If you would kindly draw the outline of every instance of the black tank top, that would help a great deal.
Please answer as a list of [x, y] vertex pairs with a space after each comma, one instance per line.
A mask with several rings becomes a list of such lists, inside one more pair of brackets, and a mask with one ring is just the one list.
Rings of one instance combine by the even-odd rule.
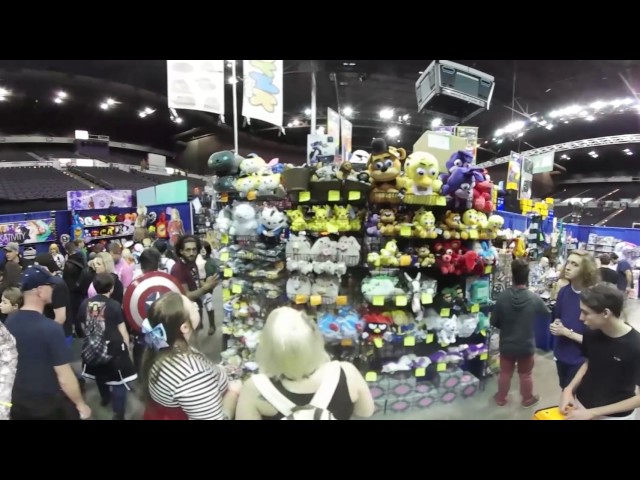
[[[346, 376], [341, 368], [339, 382], [329, 405], [328, 409], [337, 420], [350, 420], [354, 410], [354, 406], [349, 393]], [[280, 381], [272, 379], [271, 380], [276, 389], [280, 392], [293, 403], [299, 406], [308, 405], [315, 393], [304, 394], [294, 393], [286, 390]], [[275, 416], [263, 416], [262, 420], [279, 420], [284, 417], [279, 411]]]

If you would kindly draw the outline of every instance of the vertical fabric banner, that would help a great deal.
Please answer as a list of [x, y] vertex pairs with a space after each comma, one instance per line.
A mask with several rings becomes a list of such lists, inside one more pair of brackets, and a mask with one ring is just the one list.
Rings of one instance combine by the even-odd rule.
[[327, 108], [327, 132], [326, 132], [329, 137], [335, 137], [337, 146], [339, 144], [340, 136], [340, 117], [338, 113], [330, 108]]
[[533, 173], [534, 163], [531, 159], [527, 158], [523, 158], [521, 177], [520, 188], [520, 192], [519, 199], [532, 199], [532, 187]]
[[523, 161], [523, 157], [516, 152], [512, 151], [510, 160], [508, 165], [508, 169], [506, 186], [506, 190], [519, 190], [520, 181]]
[[167, 60], [167, 88], [168, 108], [196, 110], [224, 115], [225, 107], [225, 100], [224, 89], [225, 85], [224, 70], [224, 60]]
[[341, 116], [341, 135], [342, 153], [342, 157], [343, 161], [348, 161], [350, 157], [352, 150], [352, 129], [353, 127], [351, 122], [345, 118]]
[[264, 121], [281, 127], [283, 123], [283, 60], [243, 60], [244, 87], [242, 112], [243, 116]]

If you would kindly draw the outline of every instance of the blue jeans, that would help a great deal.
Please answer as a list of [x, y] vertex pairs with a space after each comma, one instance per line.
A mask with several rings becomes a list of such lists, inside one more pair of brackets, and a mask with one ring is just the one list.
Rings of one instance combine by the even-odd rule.
[[562, 390], [567, 387], [571, 382], [582, 365], [582, 363], [577, 364], [573, 365], [556, 360], [556, 363], [560, 386]]

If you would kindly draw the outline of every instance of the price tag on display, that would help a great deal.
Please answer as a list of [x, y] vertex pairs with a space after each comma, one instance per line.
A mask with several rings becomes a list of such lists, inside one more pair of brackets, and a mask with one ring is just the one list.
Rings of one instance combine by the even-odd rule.
[[446, 348], [449, 344], [445, 342], [440, 342], [440, 346], [443, 348]]
[[227, 278], [231, 278], [233, 275], [233, 270], [230, 268], [225, 268], [224, 271], [224, 277]]
[[426, 337], [426, 343], [429, 344], [434, 342], [434, 334], [432, 333], [428, 333]]
[[377, 373], [372, 371], [371, 372], [367, 372], [365, 376], [365, 380], [368, 382], [376, 382], [377, 380]]
[[318, 306], [322, 304], [322, 297], [319, 295], [312, 295], [310, 298], [310, 302], [309, 302], [311, 306]]
[[220, 256], [220, 260], [223, 262], [227, 262], [229, 259], [229, 252], [225, 252], [227, 251], [223, 252], [222, 252]]
[[473, 304], [470, 309], [471, 313], [478, 313], [480, 310], [480, 305], [478, 304]]
[[405, 337], [404, 342], [404, 346], [410, 347], [414, 347], [415, 345], [415, 337], [411, 336], [409, 337]]
[[303, 191], [299, 193], [298, 201], [301, 202], [306, 202], [310, 201], [311, 197], [311, 193], [308, 191]]
[[229, 244], [229, 235], [225, 233], [223, 233], [221, 237], [221, 243], [225, 245]]
[[480, 360], [487, 360], [488, 358], [488, 353], [485, 352], [480, 355]]
[[340, 201], [340, 191], [338, 190], [330, 190], [328, 193], [328, 201]]
[[469, 232], [469, 236], [471, 240], [475, 240], [479, 238], [477, 230], [472, 230]]
[[481, 330], [480, 333], [482, 336], [486, 337], [486, 330]]
[[247, 200], [251, 201], [255, 200], [257, 195], [255, 194], [258, 193], [254, 190], [250, 191], [249, 191], [247, 195]]
[[359, 191], [349, 191], [348, 194], [348, 200], [351, 201], [356, 201], [361, 199], [361, 192]]
[[431, 294], [426, 293], [422, 293], [421, 296], [421, 303], [424, 304], [432, 304], [433, 302], [433, 298]]
[[353, 343], [352, 339], [342, 339], [341, 342], [341, 346], [352, 346], [353, 344]]
[[400, 232], [400, 236], [406, 237], [410, 237], [412, 233], [411, 227], [409, 226], [402, 226]]
[[222, 295], [223, 299], [223, 301], [228, 301], [231, 297], [231, 291], [228, 289], [223, 289]]
[[446, 371], [447, 367], [447, 364], [441, 362], [437, 364], [437, 372], [442, 372]]
[[220, 195], [220, 202], [223, 203], [228, 203], [229, 199], [229, 198], [227, 193], [224, 193]]
[[447, 198], [443, 196], [439, 196], [437, 199], [436, 204], [438, 206], [446, 206], [447, 203], [446, 199]]
[[338, 227], [334, 224], [329, 223], [327, 226], [327, 229], [328, 233], [338, 233], [339, 231]]
[[418, 377], [424, 377], [426, 374], [426, 368], [422, 367], [420, 367], [415, 370], [415, 376]]
[[234, 294], [238, 294], [242, 293], [242, 286], [239, 284], [234, 284], [232, 287], [232, 293]]
[[492, 266], [486, 266], [484, 272], [487, 275], [492, 273]]
[[348, 297], [346, 296], [339, 296], [337, 297], [336, 298], [336, 305], [338, 306], [342, 306], [347, 305], [348, 299]]
[[373, 299], [373, 305], [376, 306], [384, 306], [385, 301], [385, 297], [383, 296], [374, 296]]
[[441, 308], [440, 315], [442, 317], [447, 317], [447, 319], [450, 315], [450, 309], [448, 308], [443, 308], [442, 310]]
[[374, 341], [374, 345], [378, 348], [382, 348], [383, 344], [383, 342], [382, 338], [375, 338]]
[[307, 303], [308, 299], [308, 297], [307, 295], [297, 294], [295, 298], [295, 303], [299, 305], [299, 304], [303, 304]]
[[408, 302], [407, 296], [396, 296], [395, 302], [396, 304], [396, 306], [403, 307], [401, 306], [405, 306], [409, 303]]

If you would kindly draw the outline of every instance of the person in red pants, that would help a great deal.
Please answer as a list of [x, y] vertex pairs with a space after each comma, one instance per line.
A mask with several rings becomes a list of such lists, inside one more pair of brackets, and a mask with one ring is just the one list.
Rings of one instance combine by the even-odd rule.
[[526, 408], [536, 405], [539, 401], [539, 396], [534, 395], [532, 374], [534, 365], [535, 351], [535, 338], [534, 323], [537, 315], [545, 315], [550, 316], [551, 313], [542, 299], [537, 295], [527, 289], [529, 274], [529, 265], [525, 259], [517, 259], [511, 264], [512, 272], [513, 286], [503, 292], [497, 299], [490, 322], [500, 330], [499, 350], [500, 354], [500, 373], [498, 381], [498, 391], [493, 398], [498, 406], [506, 405], [512, 377], [517, 367], [520, 383], [521, 405]]

